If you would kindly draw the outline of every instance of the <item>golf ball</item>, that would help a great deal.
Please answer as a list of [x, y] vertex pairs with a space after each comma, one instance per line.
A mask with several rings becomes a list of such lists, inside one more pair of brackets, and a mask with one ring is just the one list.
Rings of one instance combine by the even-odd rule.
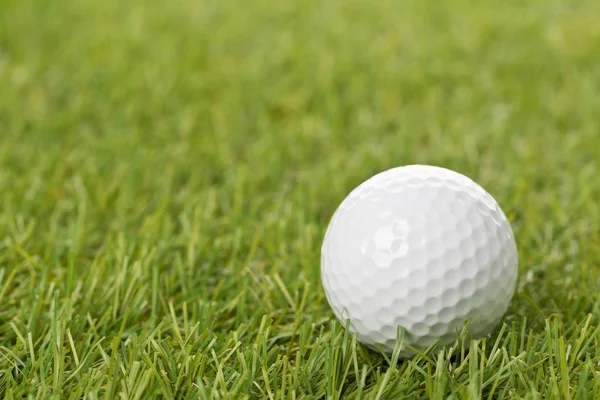
[[391, 353], [395, 345], [398, 332], [402, 332], [401, 358], [415, 354], [411, 348], [422, 349], [436, 343], [452, 344], [467, 323], [467, 330], [473, 338], [486, 337], [498, 325], [508, 307], [516, 286], [518, 263], [517, 248], [512, 229], [505, 215], [491, 195], [466, 176], [444, 168], [424, 165], [409, 165], [388, 170], [374, 176], [357, 187], [343, 201], [332, 217], [324, 238], [321, 256], [321, 274], [324, 291], [335, 316], [355, 333], [359, 341], [371, 348]]

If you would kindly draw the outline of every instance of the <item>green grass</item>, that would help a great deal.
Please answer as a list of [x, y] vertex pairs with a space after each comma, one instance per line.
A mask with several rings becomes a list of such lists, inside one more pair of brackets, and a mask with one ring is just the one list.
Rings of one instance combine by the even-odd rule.
[[[597, 1], [472, 2], [335, 0], [235, 1], [0, 0], [0, 397], [8, 399], [182, 399], [193, 398], [348, 399], [453, 398], [600, 399], [600, 217], [598, 168], [600, 160], [600, 30]], [[520, 253], [519, 285], [502, 325], [491, 338], [424, 352], [404, 362], [365, 350], [333, 317], [320, 286], [320, 244], [330, 216], [347, 193], [359, 183], [380, 170], [412, 162], [442, 165], [472, 177], [496, 197], [513, 225]]]

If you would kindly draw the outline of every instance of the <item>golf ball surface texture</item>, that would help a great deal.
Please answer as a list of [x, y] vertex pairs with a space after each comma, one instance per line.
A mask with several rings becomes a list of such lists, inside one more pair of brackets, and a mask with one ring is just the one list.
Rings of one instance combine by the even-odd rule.
[[[411, 165], [396, 168], [377, 174], [353, 190], [337, 209], [328, 226], [322, 248], [321, 271], [323, 286], [329, 303], [338, 319], [345, 324], [349, 320], [350, 328], [365, 346], [391, 353], [396, 342], [398, 328], [403, 328], [403, 342], [418, 349], [426, 348], [438, 340], [451, 345], [468, 320], [469, 334], [476, 339], [487, 336], [499, 323], [507, 309], [516, 287], [518, 263], [517, 247], [510, 224], [496, 202], [484, 189], [467, 177], [450, 170], [433, 166]], [[415, 353], [404, 345], [400, 357], [410, 357]]]

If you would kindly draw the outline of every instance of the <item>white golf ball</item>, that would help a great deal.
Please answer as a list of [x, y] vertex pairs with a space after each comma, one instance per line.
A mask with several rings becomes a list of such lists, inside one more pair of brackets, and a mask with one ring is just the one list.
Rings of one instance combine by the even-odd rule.
[[399, 356], [408, 357], [414, 354], [406, 345], [419, 349], [425, 348], [437, 341], [446, 344], [452, 344], [467, 322], [468, 333], [475, 338], [485, 337], [498, 325], [507, 309], [515, 290], [518, 266], [517, 248], [512, 229], [505, 215], [491, 195], [470, 179], [454, 171], [434, 166], [411, 165], [391, 169], [373, 176], [352, 191], [335, 212], [327, 229], [322, 247], [321, 266], [322, 283], [329, 303], [338, 319], [344, 324], [349, 320], [349, 327], [365, 346], [391, 353], [395, 345], [399, 327], [403, 333], [403, 347]]

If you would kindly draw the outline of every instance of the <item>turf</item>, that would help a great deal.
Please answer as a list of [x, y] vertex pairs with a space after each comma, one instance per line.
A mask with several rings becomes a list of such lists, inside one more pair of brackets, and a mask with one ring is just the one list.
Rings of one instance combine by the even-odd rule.
[[[209, 398], [330, 399], [473, 398], [600, 399], [600, 269], [600, 181], [597, 177], [600, 158], [600, 33], [598, 1], [471, 2], [334, 0], [235, 1], [0, 0], [0, 397], [8, 399], [168, 399]], [[498, 200], [514, 227], [520, 258], [518, 287], [505, 319], [491, 338], [427, 350], [404, 362], [366, 350], [335, 320], [320, 285], [320, 243], [332, 212], [353, 187], [376, 172], [411, 162], [441, 165], [471, 176]]]

